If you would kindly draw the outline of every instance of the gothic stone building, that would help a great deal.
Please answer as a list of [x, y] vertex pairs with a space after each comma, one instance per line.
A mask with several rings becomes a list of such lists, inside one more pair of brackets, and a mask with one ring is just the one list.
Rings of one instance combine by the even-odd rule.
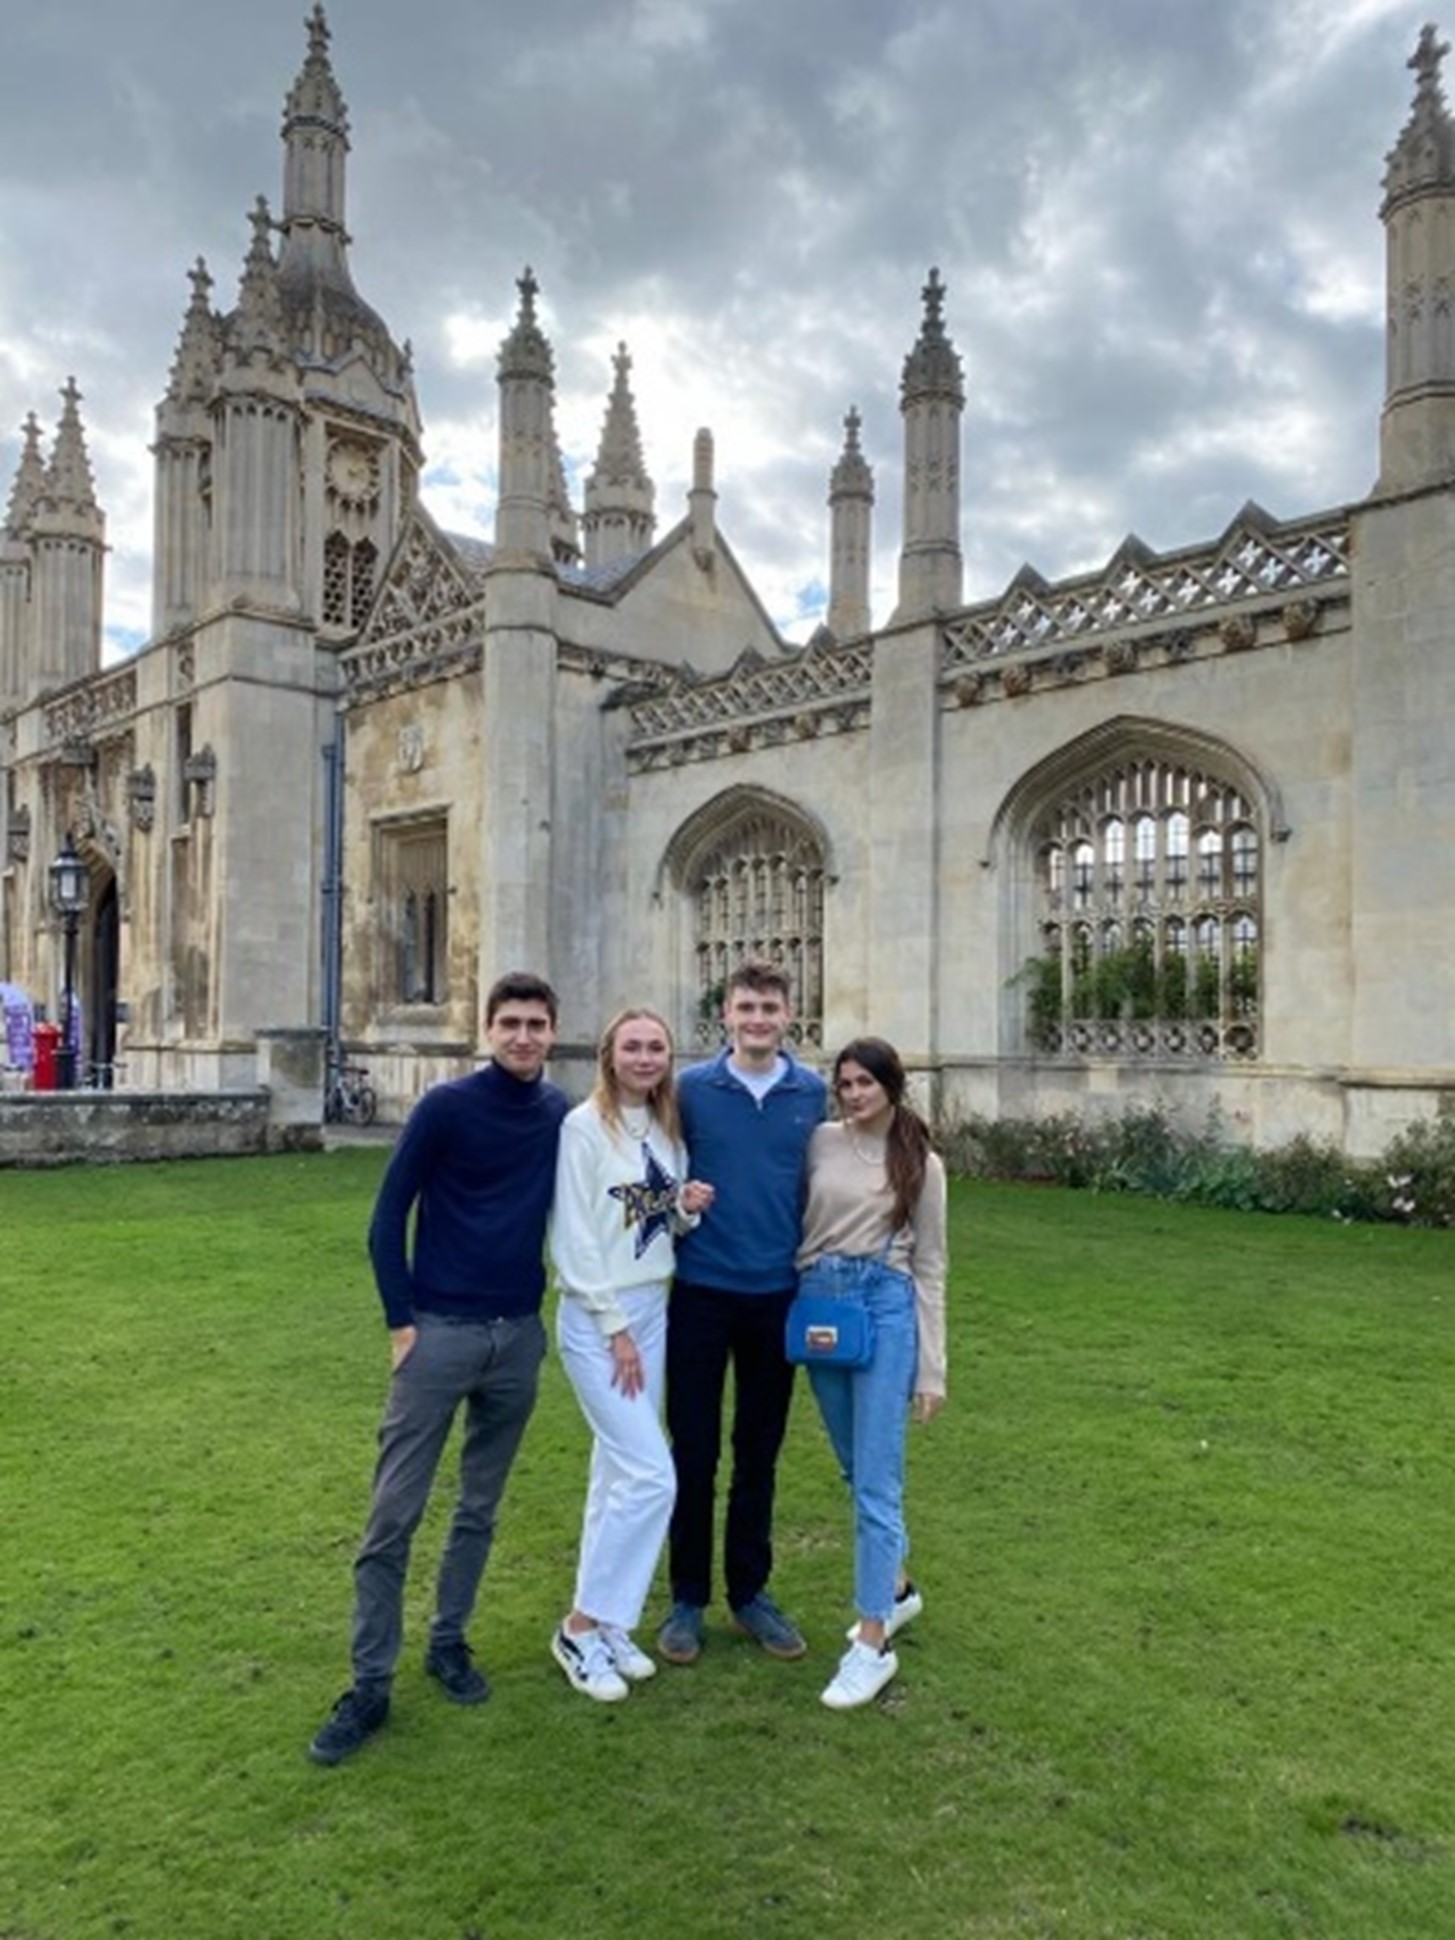
[[629, 998], [667, 1007], [685, 1048], [708, 1041], [723, 973], [742, 951], [765, 952], [791, 969], [810, 1055], [867, 1026], [898, 1041], [943, 1113], [1029, 1114], [1158, 1098], [1196, 1119], [1213, 1103], [1262, 1143], [1305, 1130], [1366, 1152], [1455, 1090], [1455, 320], [1455, 141], [1432, 31], [1420, 41], [1413, 110], [1387, 161], [1388, 365], [1378, 484], [1367, 499], [1280, 524], [1251, 504], [1208, 543], [1160, 555], [1129, 539], [1103, 571], [1051, 585], [1026, 568], [1000, 597], [966, 606], [958, 534], [962, 373], [934, 272], [902, 377], [904, 523], [896, 610], [876, 629], [867, 602], [873, 480], [852, 412], [829, 487], [830, 610], [806, 648], [782, 642], [719, 525], [711, 436], [698, 432], [686, 516], [659, 535], [623, 349], [582, 506], [571, 505], [553, 423], [553, 362], [528, 272], [499, 359], [499, 500], [493, 544], [444, 533], [420, 505], [421, 429], [407, 352], [354, 289], [345, 226], [346, 115], [319, 8], [285, 114], [282, 220], [259, 205], [235, 307], [216, 311], [201, 263], [156, 426], [153, 638], [123, 665], [99, 668], [103, 530], [72, 385], [48, 457], [30, 420], [0, 542], [0, 752], [4, 830], [0, 972], [56, 1009], [61, 941], [47, 906], [47, 864], [71, 830], [92, 876], [80, 957], [90, 1060], [139, 1087], [251, 1084], [259, 1031], [321, 1027], [365, 1060], [392, 1110], [479, 1055], [481, 992], [503, 967], [539, 966], [565, 993], [564, 1075], [579, 1085], [596, 1025]]

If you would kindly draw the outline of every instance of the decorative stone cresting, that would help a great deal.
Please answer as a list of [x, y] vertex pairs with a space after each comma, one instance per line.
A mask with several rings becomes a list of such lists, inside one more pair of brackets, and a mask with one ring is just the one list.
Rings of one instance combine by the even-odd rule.
[[684, 669], [663, 692], [634, 700], [630, 710], [633, 735], [627, 754], [631, 766], [638, 771], [693, 759], [709, 759], [822, 734], [849, 731], [867, 725], [872, 662], [869, 648], [862, 642], [845, 646], [812, 644], [793, 655], [768, 663], [757, 652], [745, 652], [731, 671], [714, 679], [698, 679]]
[[134, 713], [136, 706], [136, 676], [134, 667], [125, 666], [108, 676], [99, 676], [48, 704], [43, 711], [46, 746], [63, 749], [67, 743], [105, 737], [119, 731]]
[[999, 600], [972, 607], [944, 627], [943, 667], [948, 672], [985, 660], [1068, 643], [1090, 642], [1101, 634], [1172, 617], [1197, 618], [1254, 596], [1268, 596], [1348, 578], [1348, 517], [1343, 511], [1281, 526], [1251, 505], [1215, 545], [1158, 555], [1134, 538], [1127, 540], [1104, 571], [1051, 586], [1027, 566]]
[[[947, 703], [967, 708], [994, 697], [1014, 698], [1095, 676], [1098, 663], [1109, 676], [1191, 660], [1211, 636], [1215, 650], [1246, 651], [1259, 644], [1258, 614], [1245, 603], [1261, 595], [1292, 639], [1310, 636], [1330, 595], [1343, 598], [1348, 575], [1348, 516], [1342, 511], [1280, 526], [1251, 504], [1216, 545], [1159, 556], [1131, 538], [1100, 576], [1083, 576], [1053, 588], [1026, 567], [999, 600], [968, 609], [943, 628], [941, 663]], [[685, 668], [656, 694], [629, 696], [633, 734], [627, 757], [635, 772], [742, 754], [813, 734], [851, 731], [869, 724], [873, 649], [863, 641], [840, 647], [822, 628], [807, 648], [776, 662], [747, 651], [728, 674], [704, 681]], [[1325, 588], [1324, 596], [1278, 601], [1278, 595], [1303, 585]], [[1186, 617], [1187, 624], [1157, 625], [1171, 616]], [[987, 659], [1007, 663], [987, 670]]]

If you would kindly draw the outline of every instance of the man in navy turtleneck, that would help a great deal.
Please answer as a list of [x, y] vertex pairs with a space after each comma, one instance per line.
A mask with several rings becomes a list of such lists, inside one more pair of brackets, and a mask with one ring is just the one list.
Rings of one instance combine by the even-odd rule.
[[385, 1173], [369, 1231], [369, 1250], [390, 1336], [393, 1373], [380, 1438], [371, 1515], [355, 1565], [354, 1681], [308, 1747], [316, 1762], [334, 1765], [357, 1749], [385, 1723], [402, 1632], [403, 1593], [410, 1549], [453, 1421], [463, 1402], [466, 1409], [459, 1494], [441, 1564], [425, 1668], [453, 1701], [472, 1705], [489, 1696], [487, 1680], [472, 1660], [465, 1632], [491, 1545], [500, 1497], [534, 1403], [547, 1341], [540, 1312], [544, 1288], [543, 1242], [553, 1189], [559, 1129], [569, 1101], [542, 1076], [558, 1023], [556, 994], [540, 977], [518, 972], [498, 980], [487, 997], [485, 1033], [491, 1061], [473, 1075], [429, 1089], [412, 1112]]

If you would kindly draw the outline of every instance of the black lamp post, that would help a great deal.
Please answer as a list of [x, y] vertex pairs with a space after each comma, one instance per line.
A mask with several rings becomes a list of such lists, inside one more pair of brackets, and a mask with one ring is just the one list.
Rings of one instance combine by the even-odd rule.
[[75, 851], [72, 836], [68, 830], [61, 852], [50, 865], [50, 887], [52, 908], [62, 921], [64, 929], [64, 998], [63, 1031], [57, 1070], [58, 1087], [63, 1090], [75, 1089], [76, 1057], [73, 1043], [75, 946], [79, 920], [87, 904], [89, 889], [88, 871], [84, 862]]

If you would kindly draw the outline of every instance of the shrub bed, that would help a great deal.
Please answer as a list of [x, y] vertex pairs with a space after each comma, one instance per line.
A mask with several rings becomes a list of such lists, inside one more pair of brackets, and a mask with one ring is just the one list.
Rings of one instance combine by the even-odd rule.
[[943, 1131], [940, 1142], [950, 1168], [968, 1176], [1010, 1181], [1038, 1181], [1103, 1192], [1130, 1192], [1214, 1207], [1442, 1227], [1455, 1225], [1455, 1111], [1409, 1125], [1376, 1160], [1353, 1160], [1333, 1144], [1301, 1135], [1280, 1147], [1258, 1150], [1233, 1140], [1216, 1110], [1197, 1131], [1178, 1128], [1165, 1106], [1133, 1106], [1115, 1116], [1084, 1118], [1068, 1113], [1037, 1119], [990, 1119], [974, 1116]]

